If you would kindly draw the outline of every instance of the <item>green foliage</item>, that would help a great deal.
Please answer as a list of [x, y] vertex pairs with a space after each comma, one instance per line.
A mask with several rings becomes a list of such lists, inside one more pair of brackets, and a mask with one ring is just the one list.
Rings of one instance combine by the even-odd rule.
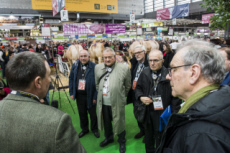
[[201, 7], [206, 8], [207, 8], [207, 12], [215, 12], [215, 16], [214, 14], [210, 19], [211, 23], [211, 29], [227, 29], [227, 24], [230, 25], [230, 1], [228, 0], [203, 0], [203, 4], [202, 2]]

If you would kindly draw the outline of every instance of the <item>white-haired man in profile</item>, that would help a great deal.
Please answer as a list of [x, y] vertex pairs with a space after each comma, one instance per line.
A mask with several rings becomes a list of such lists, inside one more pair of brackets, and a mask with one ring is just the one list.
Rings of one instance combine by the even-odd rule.
[[180, 98], [185, 101], [178, 114], [173, 114], [170, 118], [162, 138], [161, 143], [156, 152], [159, 153], [171, 152], [176, 153], [176, 152], [191, 153], [211, 153], [230, 152], [230, 105], [229, 101], [230, 97], [230, 86], [220, 86], [220, 85], [224, 78], [225, 74], [224, 59], [218, 50], [212, 46], [209, 42], [194, 40], [186, 42], [179, 48], [170, 65], [169, 72], [167, 79], [169, 78], [172, 89], [172, 95]]

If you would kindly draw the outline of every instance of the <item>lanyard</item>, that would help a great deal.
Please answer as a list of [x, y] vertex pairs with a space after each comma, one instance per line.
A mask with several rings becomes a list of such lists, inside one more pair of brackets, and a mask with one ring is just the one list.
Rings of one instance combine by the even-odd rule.
[[85, 79], [85, 74], [87, 70], [88, 66], [81, 66], [81, 71], [85, 71], [82, 73], [82, 79]]
[[[161, 74], [160, 74], [157, 76], [156, 74], [152, 73], [152, 77], [154, 81], [154, 89], [155, 95], [157, 95], [156, 90], [161, 76]], [[156, 75], [157, 78], [153, 78], [156, 77], [153, 75]]]
[[136, 74], [136, 77], [134, 78], [139, 78], [140, 74], [143, 70], [145, 66], [144, 65], [143, 63], [141, 66], [139, 64], [138, 67]]
[[37, 101], [40, 102], [39, 98], [37, 96], [30, 93], [25, 92], [21, 91], [18, 91], [12, 90], [10, 94], [17, 95], [24, 97], [27, 97]]

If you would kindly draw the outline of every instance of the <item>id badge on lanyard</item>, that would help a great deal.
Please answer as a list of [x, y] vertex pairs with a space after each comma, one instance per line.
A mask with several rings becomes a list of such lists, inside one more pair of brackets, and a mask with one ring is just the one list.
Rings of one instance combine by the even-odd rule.
[[136, 77], [133, 82], [133, 84], [132, 89], [135, 90], [137, 83], [138, 78]]
[[152, 97], [154, 110], [163, 110], [163, 103], [160, 95], [157, 95]]
[[79, 79], [78, 90], [85, 90], [85, 86], [86, 82], [84, 79]]

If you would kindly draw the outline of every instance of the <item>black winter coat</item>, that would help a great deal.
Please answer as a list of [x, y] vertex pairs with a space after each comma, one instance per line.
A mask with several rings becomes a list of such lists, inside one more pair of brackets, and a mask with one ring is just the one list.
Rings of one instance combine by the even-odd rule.
[[[171, 109], [172, 113], [178, 112], [180, 108], [181, 100], [172, 96], [172, 92], [169, 80], [166, 79], [166, 76], [168, 72], [166, 68], [163, 66], [161, 70], [161, 75], [156, 89], [157, 93], [157, 95], [161, 95], [162, 100], [163, 104], [163, 110], [152, 111], [154, 111], [155, 121], [154, 125], [155, 125], [154, 129], [159, 129], [160, 121], [160, 117], [161, 115], [168, 106], [171, 105]], [[137, 107], [146, 107], [146, 109], [140, 109], [139, 115], [144, 115], [144, 123], [149, 121], [149, 116], [150, 107], [153, 107], [153, 103], [147, 106], [143, 104], [140, 100], [141, 95], [142, 96], [149, 97], [155, 95], [154, 87], [154, 83], [152, 77], [152, 72], [149, 66], [142, 71], [142, 72], [138, 80], [137, 85], [135, 90], [135, 94], [137, 101], [137, 105], [140, 105]], [[139, 112], [135, 113], [138, 114], [138, 113]]]
[[156, 152], [159, 153], [230, 153], [230, 101], [229, 103], [230, 95], [230, 86], [222, 86], [219, 90], [212, 93], [204, 97], [188, 109], [186, 113], [178, 114], [173, 114], [170, 119], [167, 125], [163, 134], [161, 143]]
[[[128, 94], [127, 99], [127, 104], [134, 103], [136, 101], [135, 96], [134, 90], [132, 88], [134, 79], [135, 79], [136, 74], [138, 66], [138, 62], [134, 56], [130, 61], [131, 65], [131, 88]], [[147, 67], [149, 66], [147, 53], [145, 56], [144, 66]]]
[[170, 62], [171, 62], [174, 55], [174, 52], [171, 52], [167, 53], [164, 57], [164, 61], [163, 65], [167, 68], [169, 68], [170, 64]]

